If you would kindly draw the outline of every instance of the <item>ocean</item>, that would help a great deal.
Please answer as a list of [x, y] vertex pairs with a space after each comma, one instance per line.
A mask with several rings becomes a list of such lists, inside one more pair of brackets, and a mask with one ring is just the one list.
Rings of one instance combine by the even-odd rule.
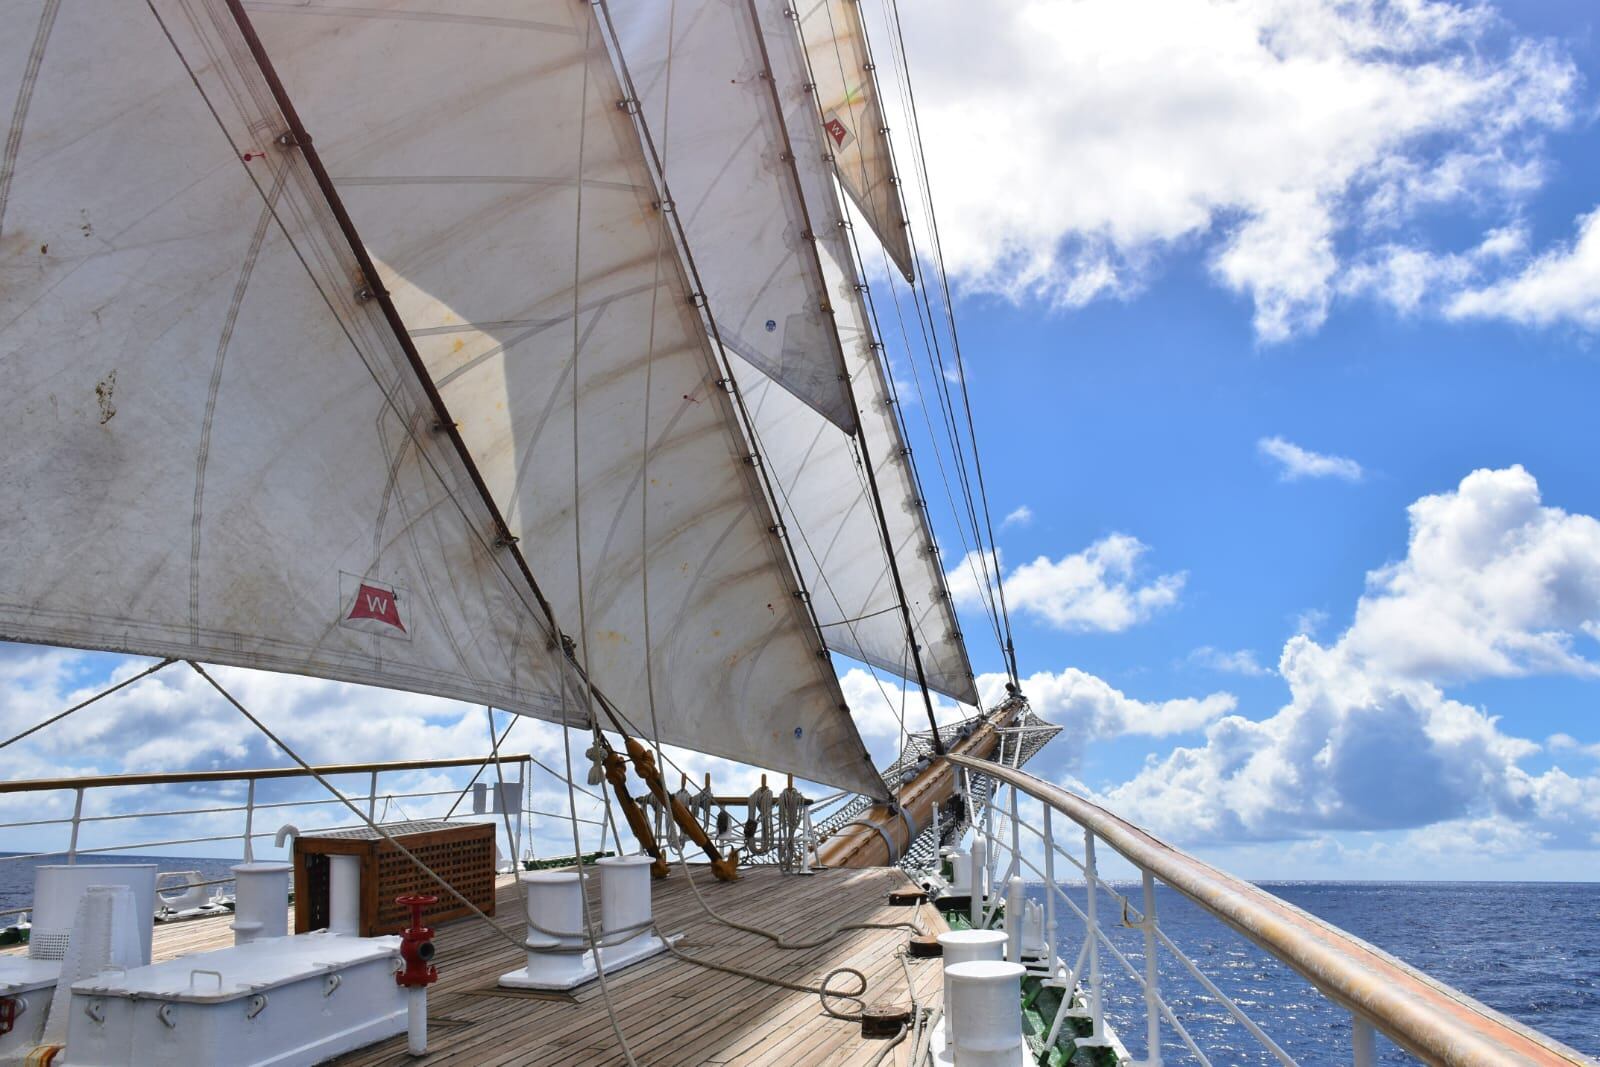
[[[1590, 1055], [1600, 1055], [1600, 884], [1548, 883], [1296, 883], [1259, 883], [1270, 892], [1363, 939], [1507, 1015]], [[1171, 890], [1157, 888], [1159, 924], [1175, 944], [1303, 1067], [1346, 1067], [1351, 1061], [1349, 1017], [1294, 973]], [[1275, 1065], [1278, 1061], [1205, 992], [1164, 948], [1158, 954], [1163, 996], [1215, 1067]], [[1135, 1058], [1145, 1054], [1144, 1004], [1135, 984], [1115, 958], [1102, 951], [1106, 1014]], [[1142, 934], [1116, 925], [1117, 913], [1102, 895], [1099, 912], [1112, 940], [1143, 974]], [[1059, 951], [1075, 959], [1082, 942], [1082, 926], [1068, 908], [1057, 908]], [[1168, 1027], [1164, 1028], [1163, 1059], [1171, 1063], [1197, 1063]], [[1399, 1065], [1417, 1062], [1379, 1036], [1380, 1063]], [[1138, 884], [1116, 885], [1138, 908], [1141, 896]], [[1042, 900], [1042, 886], [1029, 891]], [[1082, 905], [1081, 887], [1072, 896]]]
[[[1591, 1055], [1600, 1055], [1600, 884], [1542, 883], [1307, 883], [1261, 883], [1267, 890], [1366, 940], [1502, 1012]], [[1347, 1067], [1351, 1060], [1348, 1016], [1287, 969], [1169, 889], [1158, 889], [1157, 910], [1162, 928], [1219, 988], [1230, 996], [1303, 1067]], [[1268, 1067], [1278, 1062], [1200, 988], [1176, 960], [1163, 950], [1160, 959], [1162, 993], [1215, 1067]], [[1133, 1056], [1144, 1056], [1143, 1002], [1131, 979], [1111, 954], [1102, 952], [1106, 1013]], [[0, 853], [0, 910], [29, 904], [35, 860], [6, 862]], [[86, 857], [85, 862], [156, 862], [160, 870], [198, 870], [207, 878], [225, 877], [233, 859], [111, 856]], [[1108, 933], [1136, 969], [1143, 972], [1142, 935], [1116, 925], [1116, 911], [1103, 896], [1099, 905]], [[1058, 908], [1060, 952], [1075, 959], [1083, 932], [1069, 909]], [[1174, 1064], [1196, 1063], [1167, 1028], [1163, 1059]], [[1381, 1063], [1398, 1065], [1416, 1062], [1379, 1037]], [[1138, 906], [1138, 885], [1116, 885]], [[15, 921], [15, 916], [0, 915], [0, 927]], [[1070, 891], [1081, 907], [1082, 889]], [[1029, 889], [1040, 900], [1042, 886]]]

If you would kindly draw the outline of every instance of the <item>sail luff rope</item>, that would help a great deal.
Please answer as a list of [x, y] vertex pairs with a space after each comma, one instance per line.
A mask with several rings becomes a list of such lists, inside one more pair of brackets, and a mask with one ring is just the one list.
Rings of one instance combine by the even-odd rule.
[[[974, 539], [968, 543], [962, 517], [939, 444], [939, 436], [933, 425], [914, 349], [906, 332], [899, 302], [898, 284], [891, 270], [888, 275], [892, 301], [895, 305], [918, 402], [941, 475], [946, 495], [966, 556], [966, 563], [973, 576], [992, 626], [997, 644], [1003, 652], [1005, 641], [989, 566], [994, 557], [993, 549], [984, 547], [982, 532], [978, 527], [976, 513], [971, 504], [971, 485], [963, 475], [964, 463], [955, 440], [954, 423], [949, 419], [946, 405], [936, 385], [935, 396], [940, 402], [941, 415], [945, 418], [944, 438], [951, 448], [950, 466], [955, 467], [962, 501]], [[930, 351], [928, 327], [923, 319], [915, 285], [909, 285], [923, 342], [923, 353], [928, 363], [931, 377], [937, 382], [943, 376]], [[869, 291], [868, 298], [876, 322], [876, 303]], [[887, 253], [883, 251], [886, 270], [891, 266]]]
[[[917, 641], [917, 629], [911, 617], [893, 541], [889, 533], [882, 500], [876, 484], [876, 477], [865, 435], [849, 367], [845, 361], [842, 342], [835, 327], [832, 334], [836, 341], [840, 377], [852, 402], [856, 423], [853, 437], [859, 449], [860, 466], [865, 467], [865, 485], [871, 497], [879, 527], [880, 541], [896, 592], [898, 607], [902, 614], [919, 681], [926, 693], [927, 687]], [[804, 230], [815, 235], [816, 229], [801, 185], [794, 146], [790, 137], [763, 28], [755, 0], [747, 0], [746, 8], [766, 75], [767, 94], [782, 138], [782, 157], [788, 161], [788, 169]], [[811, 548], [802, 526], [797, 525], [824, 583], [842, 614], [844, 607], [833, 590], [824, 569]], [[817, 245], [814, 240], [810, 245], [812, 263], [823, 289], [824, 299], [833, 300], [826, 290], [826, 277]], [[852, 625], [849, 629], [857, 649], [863, 646]], [[788, 505], [787, 491], [783, 497]]]
[[[836, 605], [841, 607], [838, 595], [834, 590], [826, 571], [817, 555], [803, 526], [797, 523], [796, 527], [801, 543], [817, 568], [818, 575], [829, 596], [833, 598]], [[842, 618], [840, 623], [845, 625], [856, 647], [861, 649], [863, 644], [855, 628], [855, 624], [860, 619]], [[888, 694], [873, 664], [864, 659], [860, 661], [866, 665], [886, 702], [890, 702]], [[793, 508], [781, 479], [774, 479], [781, 494], [785, 510], [792, 513]], [[896, 606], [892, 606], [872, 615], [896, 610]], [[904, 678], [903, 666], [898, 676]]]
[[[550, 648], [558, 650], [557, 673], [563, 676], [562, 690], [566, 693], [563, 664], [571, 667], [585, 682], [586, 689], [605, 705], [604, 696], [562, 642], [561, 630], [547, 601], [466, 447], [389, 296], [378, 281], [369, 256], [283, 86], [239, 0], [226, 0], [228, 9], [289, 129], [286, 133], [300, 151], [359, 268], [369, 279], [372, 295], [384, 311], [390, 330], [438, 415], [438, 428], [450, 436], [497, 533], [493, 543], [484, 535], [419, 436], [412, 422], [385, 389], [385, 395], [404, 432], [474, 535], [537, 625], [541, 619]], [[254, 171], [242, 164], [245, 175], [256, 189], [302, 267], [376, 385], [384, 390], [384, 381], [369, 362], [329, 294], [325, 290]], [[146, 5], [235, 156], [244, 157], [152, 1], [146, 0]], [[527, 603], [524, 590], [507, 573], [494, 549], [508, 549], [539, 608]], [[563, 708], [570, 707], [570, 701], [564, 697]]]
[[98, 701], [155, 673], [176, 662], [174, 658], [166, 658], [132, 676], [107, 688], [63, 711], [37, 723], [0, 743], [1, 750], [93, 704]]
[[[897, 0], [888, 0], [898, 46], [898, 65], [908, 101], [912, 143], [915, 148], [919, 182], [928, 213], [929, 236], [938, 273], [967, 424], [979, 489], [979, 498], [991, 545], [996, 543], [971, 405], [936, 215], [924, 147], [920, 132], [920, 123]], [[1013, 684], [1019, 679], [1002, 578], [996, 558], [996, 586], [1007, 637], [1006, 650]]]

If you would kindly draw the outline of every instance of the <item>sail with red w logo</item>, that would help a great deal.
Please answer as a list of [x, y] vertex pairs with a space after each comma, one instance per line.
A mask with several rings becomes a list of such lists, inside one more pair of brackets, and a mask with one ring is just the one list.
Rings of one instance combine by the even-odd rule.
[[405, 628], [400, 617], [397, 598], [394, 592], [364, 582], [359, 585], [353, 606], [346, 620], [373, 619], [393, 626], [404, 632]]
[[346, 573], [341, 575], [340, 590], [341, 595], [340, 626], [378, 636], [386, 636], [408, 640], [412, 637], [406, 621], [410, 603], [407, 590], [388, 582]]

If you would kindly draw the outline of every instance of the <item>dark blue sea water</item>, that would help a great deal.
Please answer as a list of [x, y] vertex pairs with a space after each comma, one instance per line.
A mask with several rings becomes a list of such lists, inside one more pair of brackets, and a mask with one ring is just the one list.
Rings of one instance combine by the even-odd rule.
[[[1591, 1055], [1600, 1055], [1600, 884], [1504, 883], [1262, 883], [1268, 891], [1360, 937], [1509, 1016]], [[1304, 1067], [1351, 1063], [1349, 1017], [1292, 972], [1175, 893], [1160, 888], [1156, 905], [1161, 927], [1201, 970]], [[1162, 949], [1158, 954], [1163, 995], [1214, 1065], [1265, 1065], [1278, 1063]], [[1144, 1005], [1137, 988], [1119, 962], [1102, 951], [1107, 1015], [1132, 1054], [1142, 1058], [1145, 1048]], [[1112, 938], [1133, 966], [1143, 971], [1142, 934], [1116, 925], [1117, 913], [1102, 896], [1100, 910]], [[1057, 917], [1061, 951], [1075, 957], [1082, 942], [1082, 924], [1063, 907]], [[1169, 1063], [1196, 1062], [1166, 1027], [1162, 1054]], [[1379, 1037], [1381, 1063], [1398, 1065], [1416, 1062]], [[1138, 885], [1117, 886], [1138, 908], [1140, 896]], [[1082, 904], [1081, 888], [1072, 894]]]

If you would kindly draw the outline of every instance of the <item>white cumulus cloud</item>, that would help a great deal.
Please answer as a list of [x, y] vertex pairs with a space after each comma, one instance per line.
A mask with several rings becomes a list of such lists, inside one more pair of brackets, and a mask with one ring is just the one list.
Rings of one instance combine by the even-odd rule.
[[[928, 0], [904, 23], [946, 261], [966, 288], [1067, 306], [1134, 293], [1177, 251], [1202, 250], [1218, 283], [1252, 301], [1257, 337], [1272, 343], [1318, 328], [1343, 287], [1342, 272], [1420, 212], [1458, 204], [1511, 216], [1544, 179], [1542, 133], [1571, 123], [1579, 78], [1570, 59], [1553, 46], [1516, 34], [1488, 4], [1439, 0], [1073, 0], [1033, 0], [976, 10], [960, 0]], [[890, 114], [891, 128], [909, 129], [909, 117]]]
[[1286, 481], [1308, 479], [1331, 478], [1352, 482], [1361, 481], [1365, 471], [1357, 461], [1344, 457], [1313, 452], [1278, 436], [1259, 439], [1257, 445], [1258, 451], [1278, 464], [1280, 479]]
[[1269, 669], [1260, 664], [1254, 652], [1247, 649], [1238, 650], [1229, 652], [1209, 646], [1202, 646], [1192, 651], [1188, 658], [1191, 663], [1209, 669], [1225, 673], [1232, 673], [1250, 677], [1266, 676], [1272, 673]]
[[[1582, 627], [1600, 617], [1600, 522], [1543, 504], [1534, 478], [1520, 467], [1472, 472], [1452, 491], [1424, 497], [1410, 507], [1411, 539], [1405, 558], [1371, 573], [1350, 627], [1330, 646], [1298, 634], [1285, 645], [1278, 669], [1289, 686], [1290, 702], [1262, 721], [1227, 715], [1206, 726], [1205, 743], [1153, 758], [1136, 777], [1106, 791], [1105, 799], [1119, 810], [1186, 840], [1279, 839], [1332, 830], [1396, 830], [1448, 822], [1457, 841], [1499, 848], [1509, 823], [1522, 827], [1542, 842], [1568, 847], [1589, 845], [1600, 826], [1600, 777], [1575, 777], [1559, 766], [1535, 775], [1521, 765], [1542, 746], [1504, 731], [1498, 717], [1448, 696], [1443, 686], [1465, 679], [1556, 672], [1592, 676], [1598, 668], [1575, 648]], [[1559, 736], [1546, 742], [1553, 755], [1589, 756], [1577, 742]]]
[[1518, 274], [1487, 285], [1462, 291], [1448, 304], [1447, 313], [1454, 318], [1501, 318], [1525, 325], [1544, 326], [1567, 323], [1589, 330], [1600, 329], [1600, 208], [1578, 220], [1578, 234], [1572, 244], [1554, 249], [1528, 263]]
[[[1184, 572], [1164, 574], [1143, 581], [1138, 577], [1139, 561], [1149, 549], [1135, 537], [1115, 532], [1082, 550], [1054, 561], [1043, 555], [1010, 571], [1005, 578], [1006, 597], [1011, 610], [1034, 617], [1060, 630], [1121, 632], [1176, 604], [1187, 578]], [[947, 584], [959, 606], [978, 606], [983, 595], [974, 574], [982, 557], [971, 551], [947, 576]]]
[[1007, 528], [1013, 526], [1026, 526], [1032, 523], [1034, 514], [1031, 508], [1025, 504], [1017, 507], [1005, 516], [1002, 522], [1002, 528]]

